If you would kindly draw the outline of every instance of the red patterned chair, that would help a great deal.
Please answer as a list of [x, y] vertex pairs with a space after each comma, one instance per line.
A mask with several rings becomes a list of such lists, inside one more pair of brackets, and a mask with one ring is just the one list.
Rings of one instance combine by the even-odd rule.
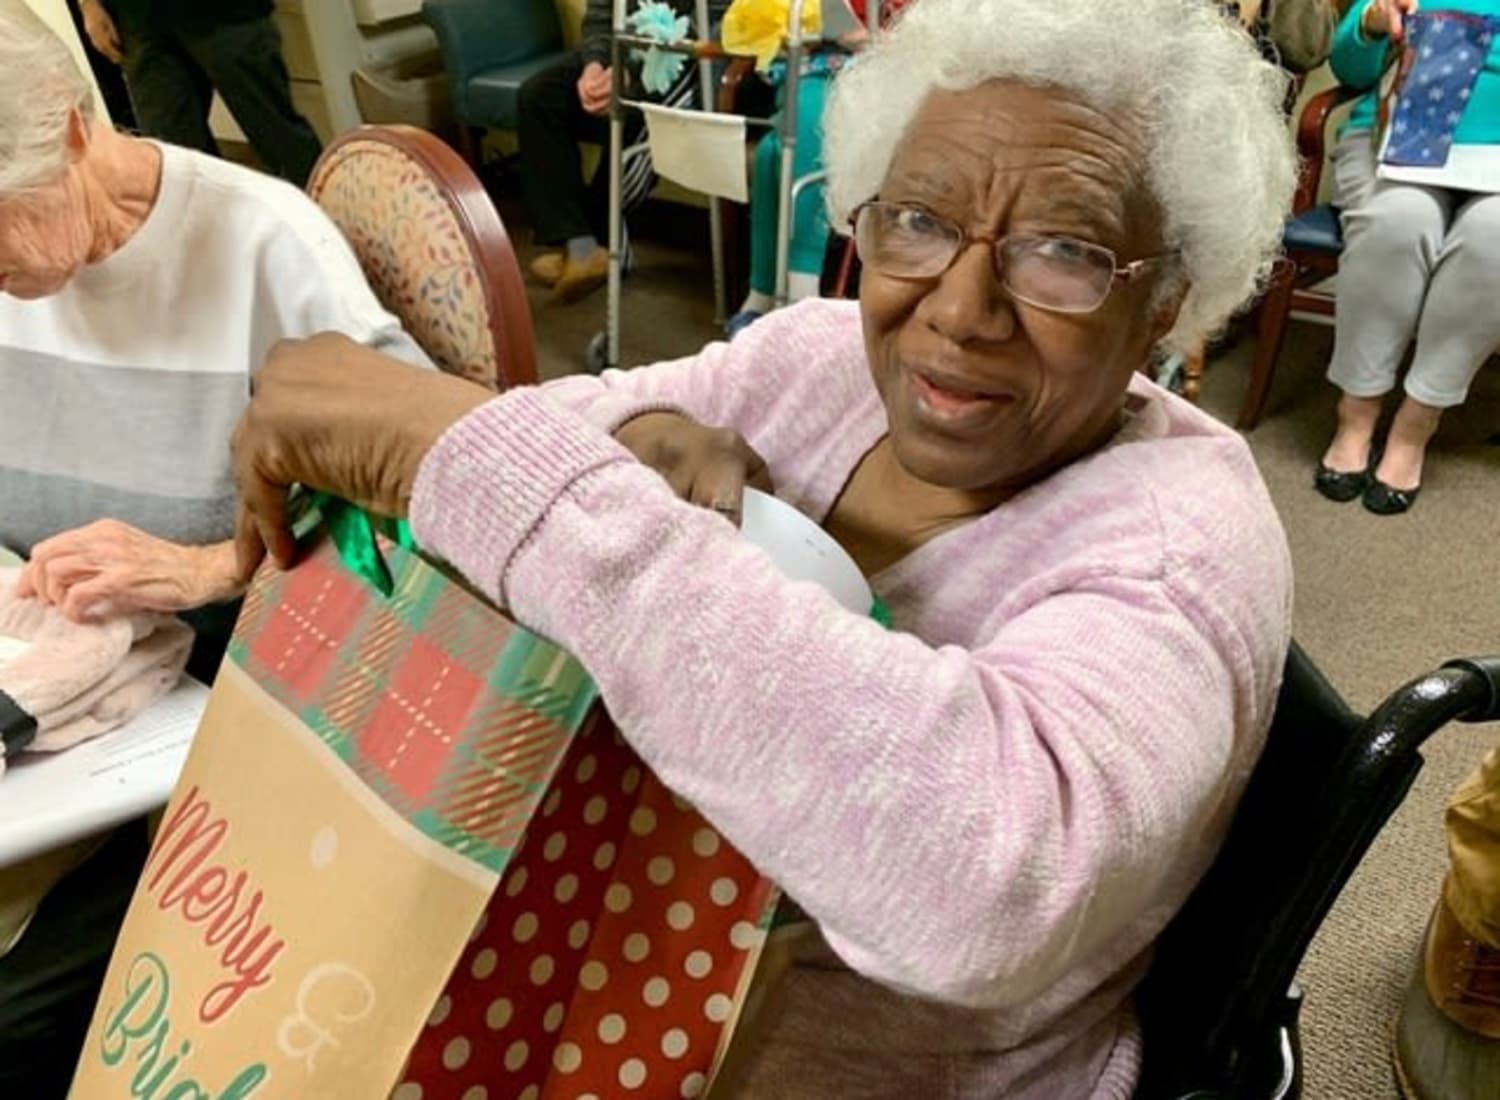
[[326, 149], [309, 179], [308, 192], [348, 238], [373, 289], [441, 369], [499, 390], [537, 381], [534, 332], [521, 274], [505, 227], [478, 179], [456, 152], [430, 133], [408, 126], [365, 126], [344, 134]]

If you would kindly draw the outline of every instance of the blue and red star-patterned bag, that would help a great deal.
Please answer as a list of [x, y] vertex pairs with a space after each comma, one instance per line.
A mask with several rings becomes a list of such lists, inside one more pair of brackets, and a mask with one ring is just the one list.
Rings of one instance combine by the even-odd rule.
[[1459, 12], [1418, 12], [1406, 18], [1407, 39], [1385, 109], [1388, 129], [1381, 162], [1392, 167], [1439, 168], [1447, 164], [1456, 133], [1500, 27], [1500, 19]]

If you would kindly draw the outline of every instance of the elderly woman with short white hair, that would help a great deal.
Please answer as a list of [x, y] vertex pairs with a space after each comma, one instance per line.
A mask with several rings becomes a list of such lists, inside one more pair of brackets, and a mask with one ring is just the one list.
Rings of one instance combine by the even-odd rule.
[[[241, 588], [233, 546], [234, 488], [229, 463], [229, 434], [249, 399], [251, 377], [275, 341], [331, 329], [419, 364], [426, 358], [375, 298], [336, 228], [303, 193], [284, 183], [201, 154], [117, 133], [95, 116], [90, 85], [63, 44], [21, 0], [0, 0], [0, 544], [31, 557], [23, 586], [76, 618], [98, 618], [139, 610], [188, 613], [203, 642], [195, 670], [210, 676], [234, 616], [223, 604]], [[5, 928], [30, 914], [29, 903], [0, 882], [0, 1095], [40, 1100], [62, 1094], [118, 919], [135, 872], [116, 844], [74, 874], [69, 903], [56, 905], [12, 947]], [[33, 894], [67, 864], [56, 860], [25, 877]]]
[[228, 434], [248, 399], [250, 376], [277, 340], [331, 329], [420, 363], [424, 355], [375, 299], [342, 236], [309, 198], [291, 186], [214, 158], [119, 133], [95, 119], [90, 86], [62, 44], [20, 0], [0, 0], [0, 393], [0, 543], [33, 557], [30, 585], [77, 617], [140, 609], [177, 612], [215, 603], [235, 594], [232, 492], [227, 460]]
[[[1283, 530], [1241, 438], [1141, 376], [1157, 346], [1195, 346], [1250, 296], [1275, 253], [1295, 176], [1281, 105], [1287, 82], [1213, 6], [1196, 0], [1135, 0], [1123, 25], [1116, 0], [924, 0], [836, 82], [826, 130], [834, 220], [852, 225], [865, 266], [859, 303], [804, 302], [686, 360], [514, 392], [494, 400], [329, 337], [274, 352], [237, 439], [236, 462], [252, 527], [279, 561], [292, 560], [284, 491], [293, 482], [341, 493], [378, 512], [410, 515], [419, 542], [589, 667], [624, 735], [676, 793], [696, 804], [817, 926], [792, 962], [770, 1016], [743, 1035], [743, 1075], [727, 1094], [766, 1100], [939, 1096], [954, 1100], [1130, 1097], [1143, 1055], [1129, 1003], [1153, 942], [1213, 859], [1268, 729], [1289, 636], [1290, 568]], [[789, 581], [727, 522], [746, 480], [766, 482], [843, 543], [893, 614], [890, 630], [804, 583]]]

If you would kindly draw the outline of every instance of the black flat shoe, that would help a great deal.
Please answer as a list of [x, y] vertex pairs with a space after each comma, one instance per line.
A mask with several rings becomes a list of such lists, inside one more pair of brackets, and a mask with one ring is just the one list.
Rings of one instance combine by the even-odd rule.
[[1413, 506], [1421, 490], [1421, 485], [1409, 490], [1398, 490], [1389, 486], [1372, 476], [1369, 480], [1369, 484], [1362, 494], [1362, 504], [1369, 511], [1375, 514], [1384, 516], [1404, 514]]
[[1329, 500], [1341, 503], [1352, 501], [1366, 492], [1371, 482], [1371, 476], [1368, 470], [1349, 472], [1335, 471], [1320, 461], [1316, 469], [1314, 485], [1318, 492]]

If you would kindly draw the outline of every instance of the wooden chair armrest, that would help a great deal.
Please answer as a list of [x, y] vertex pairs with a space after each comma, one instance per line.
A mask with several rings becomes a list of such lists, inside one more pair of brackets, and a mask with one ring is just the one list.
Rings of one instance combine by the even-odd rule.
[[1294, 212], [1299, 214], [1316, 205], [1326, 153], [1326, 133], [1329, 119], [1334, 111], [1344, 104], [1362, 95], [1360, 91], [1341, 85], [1326, 90], [1311, 98], [1303, 109], [1299, 121], [1297, 136], [1297, 145], [1301, 169], [1299, 185], [1294, 204]]

